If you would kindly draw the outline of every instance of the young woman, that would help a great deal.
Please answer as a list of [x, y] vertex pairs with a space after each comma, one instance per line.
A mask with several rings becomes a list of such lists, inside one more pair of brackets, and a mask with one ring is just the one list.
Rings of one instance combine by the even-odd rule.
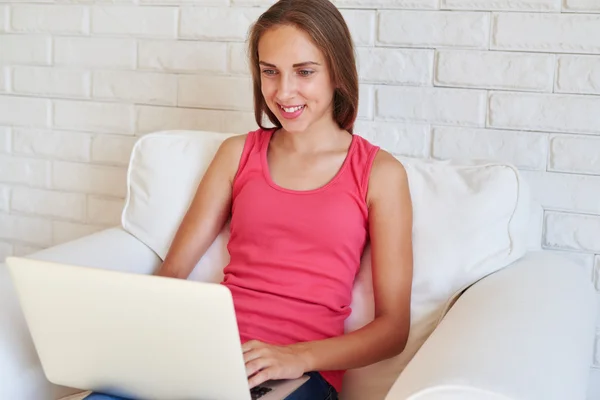
[[[271, 379], [293, 379], [309, 372], [312, 378], [288, 399], [336, 399], [341, 387], [344, 370], [368, 365], [399, 354], [404, 348], [409, 331], [412, 272], [412, 208], [406, 171], [394, 157], [353, 133], [358, 104], [358, 79], [351, 36], [342, 16], [328, 0], [281, 0], [264, 13], [252, 27], [249, 38], [249, 51], [254, 89], [255, 117], [260, 129], [224, 141], [203, 178], [158, 275], [186, 279], [229, 218], [231, 234], [228, 246], [230, 257], [222, 284], [229, 288], [233, 296], [250, 388]], [[350, 313], [352, 287], [366, 242], [371, 243], [375, 312], [375, 320], [353, 333], [344, 334], [344, 321]], [[264, 114], [276, 128], [262, 127]]]

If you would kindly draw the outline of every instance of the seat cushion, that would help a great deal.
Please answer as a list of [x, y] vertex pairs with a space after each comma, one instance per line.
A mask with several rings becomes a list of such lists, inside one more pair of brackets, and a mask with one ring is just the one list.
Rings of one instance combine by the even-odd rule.
[[[411, 305], [411, 330], [408, 343], [403, 353], [396, 357], [365, 368], [347, 371], [342, 395], [343, 399], [382, 399], [398, 375], [433, 330], [457, 294], [476, 281], [520, 258], [527, 249], [530, 208], [529, 192], [514, 166], [495, 162], [474, 162], [440, 161], [398, 157], [407, 170], [413, 204], [413, 229], [414, 271]], [[192, 131], [166, 131], [143, 136], [134, 147], [128, 174], [128, 195], [122, 218], [124, 228], [164, 258], [201, 178], [221, 142], [232, 134]], [[352, 331], [372, 321], [374, 314], [370, 248], [366, 247], [353, 290], [352, 312], [346, 323], [346, 331]], [[189, 279], [219, 281], [222, 277], [222, 270], [229, 260], [227, 251], [228, 229], [227, 225], [196, 267]]]

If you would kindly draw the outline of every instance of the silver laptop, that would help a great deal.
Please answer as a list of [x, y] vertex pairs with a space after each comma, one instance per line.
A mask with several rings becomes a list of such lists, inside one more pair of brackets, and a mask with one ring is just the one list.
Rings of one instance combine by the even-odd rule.
[[[222, 285], [53, 263], [22, 258], [11, 257], [6, 260], [36, 349], [48, 381], [56, 384], [141, 400], [190, 400], [194, 399], [229, 400], [249, 400], [259, 395], [250, 393], [231, 294], [227, 288]], [[304, 375], [301, 379], [266, 382], [263, 386], [261, 400], [282, 400], [309, 379]]]

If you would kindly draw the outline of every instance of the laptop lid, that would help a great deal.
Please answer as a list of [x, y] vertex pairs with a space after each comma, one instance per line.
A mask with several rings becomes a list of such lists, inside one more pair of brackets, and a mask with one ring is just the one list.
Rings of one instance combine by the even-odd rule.
[[6, 260], [34, 343], [44, 371], [49, 381], [61, 385], [113, 394], [124, 397], [163, 400], [196, 398], [200, 392], [206, 399], [232, 399], [249, 400], [250, 396], [232, 299], [229, 289], [222, 285], [61, 264], [22, 258], [10, 257]]

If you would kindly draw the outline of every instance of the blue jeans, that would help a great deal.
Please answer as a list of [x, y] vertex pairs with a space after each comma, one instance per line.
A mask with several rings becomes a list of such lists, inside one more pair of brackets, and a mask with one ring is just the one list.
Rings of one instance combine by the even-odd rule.
[[[286, 400], [338, 400], [338, 396], [336, 390], [317, 372], [309, 372], [310, 379], [291, 394], [284, 399]], [[132, 400], [95, 392], [86, 397], [84, 400]]]

